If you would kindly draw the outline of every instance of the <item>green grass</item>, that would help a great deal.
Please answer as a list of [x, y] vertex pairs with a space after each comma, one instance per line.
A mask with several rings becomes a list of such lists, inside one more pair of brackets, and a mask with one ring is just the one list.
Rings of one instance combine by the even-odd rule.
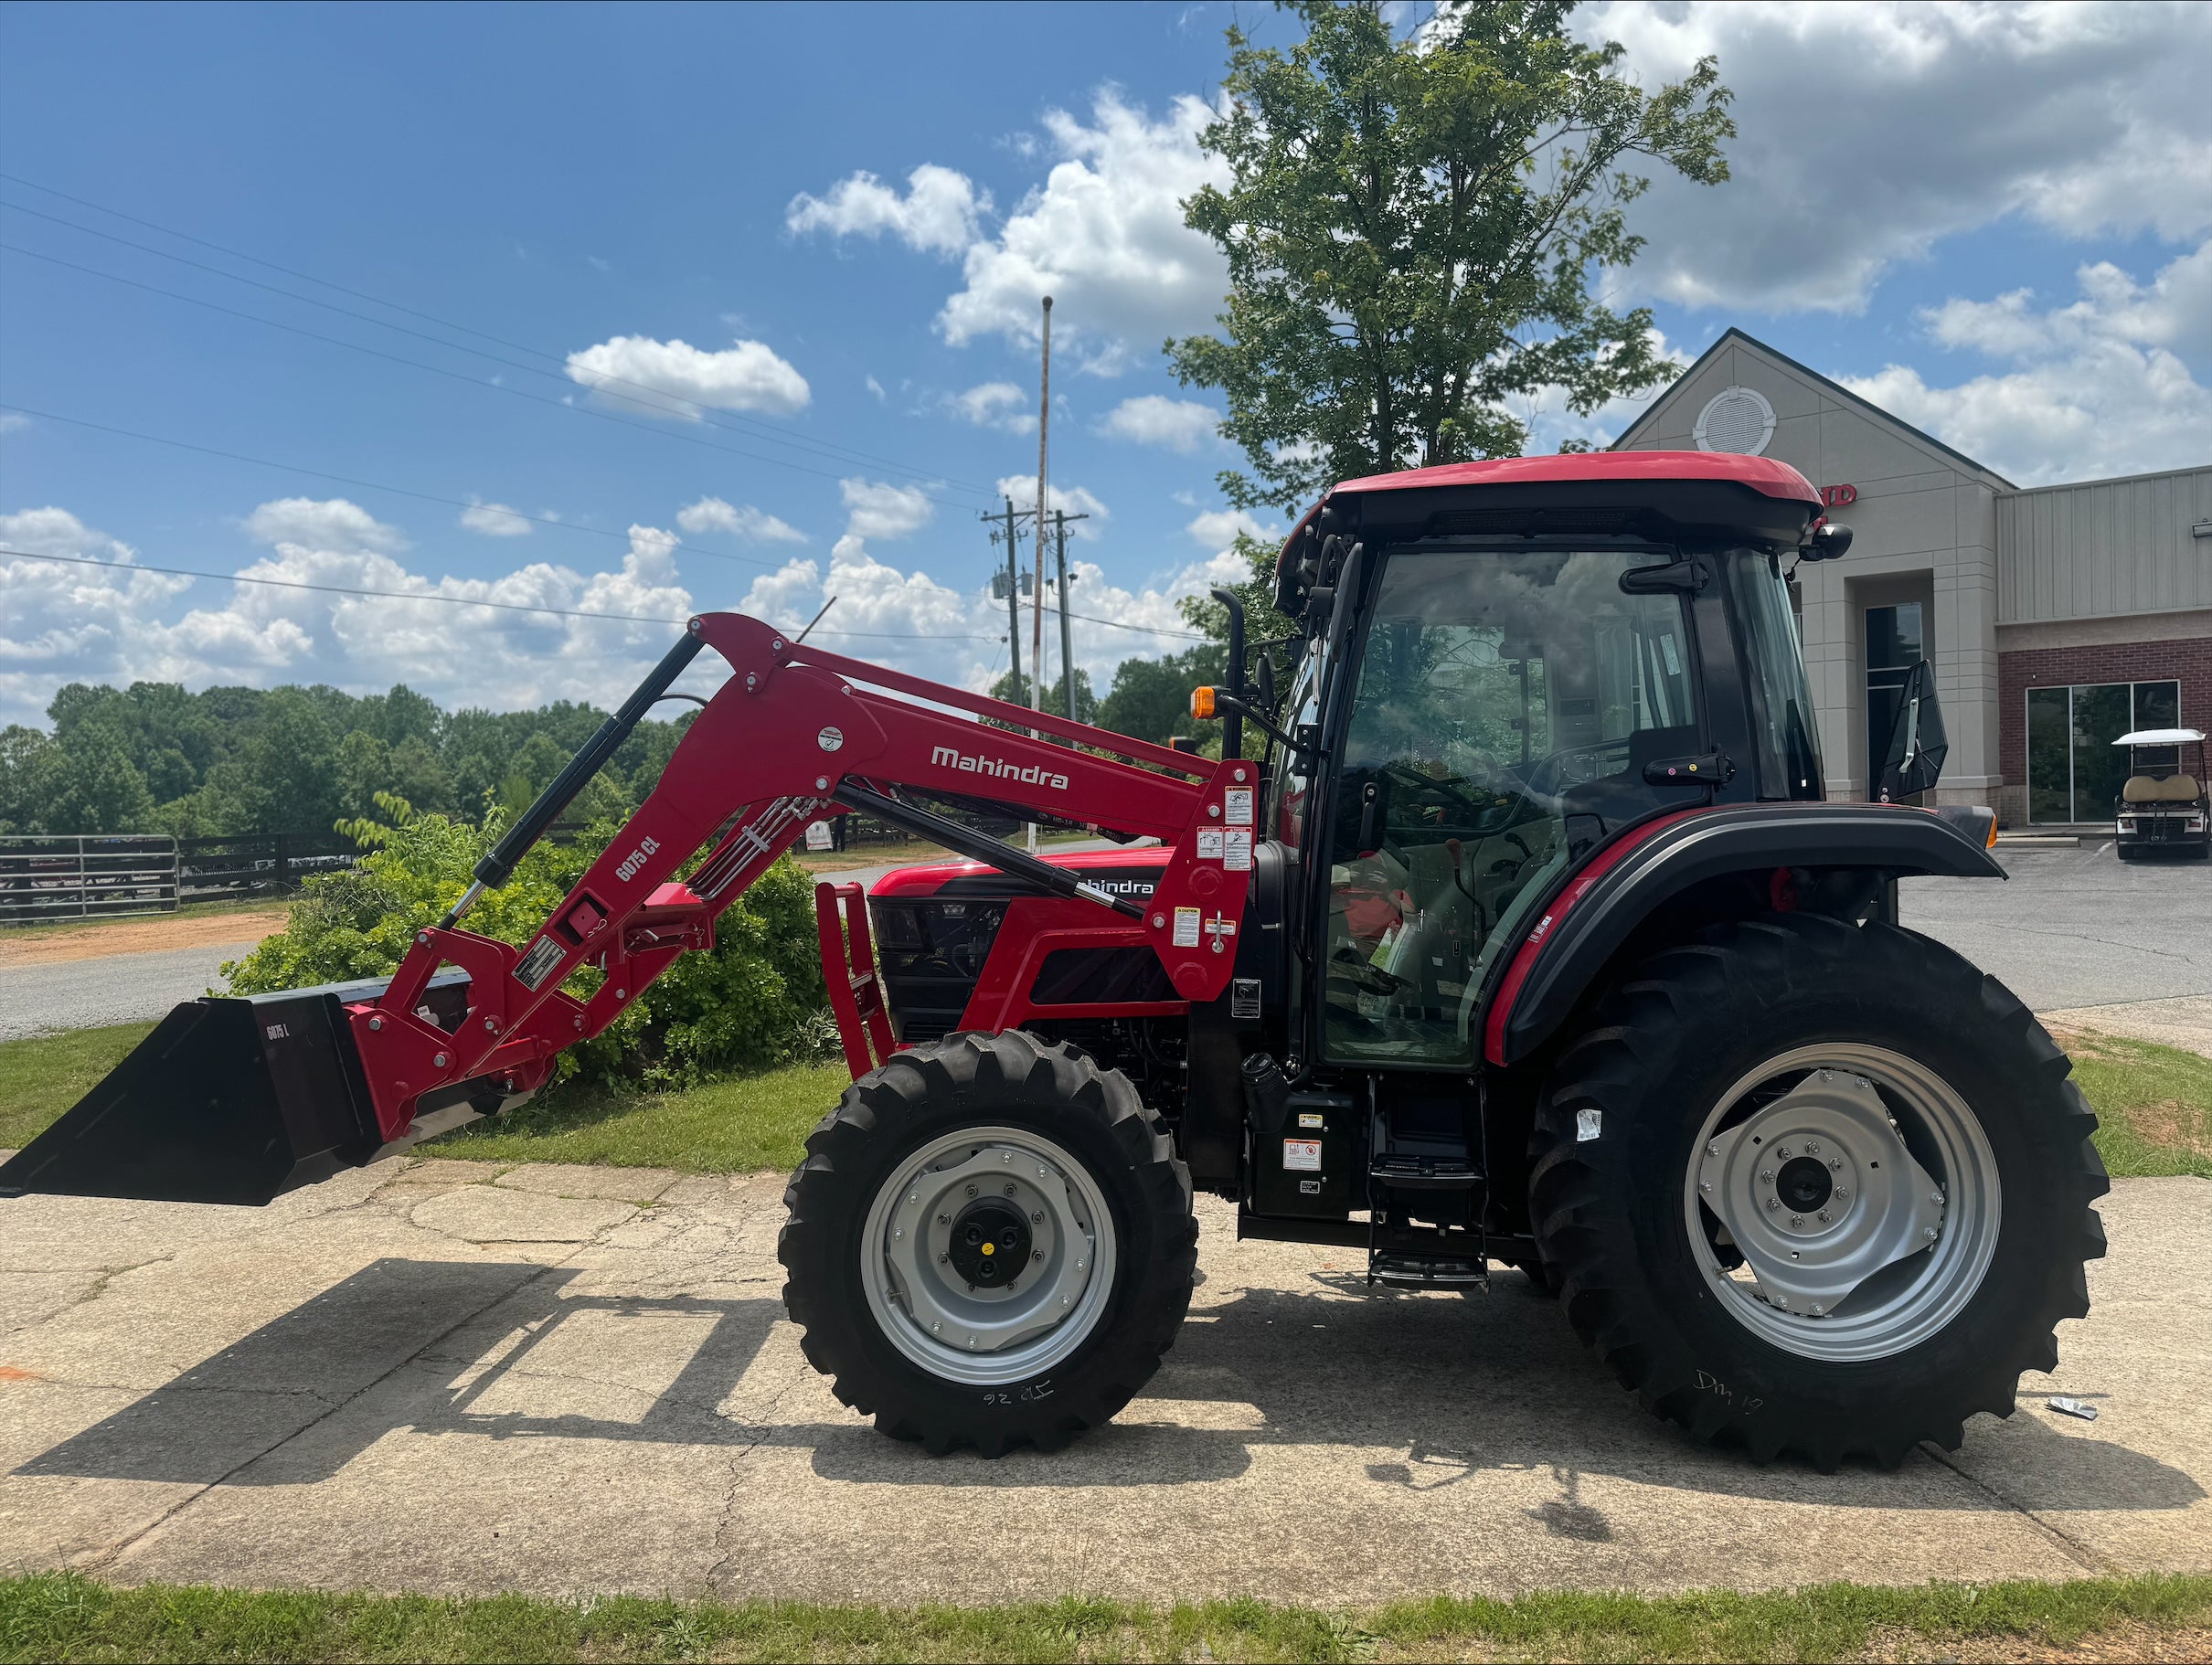
[[[790, 1169], [797, 1165], [806, 1132], [834, 1106], [849, 1078], [841, 1064], [807, 1064], [680, 1091], [641, 1093], [594, 1087], [558, 1087], [505, 1118], [473, 1124], [424, 1148], [454, 1157], [502, 1161], [553, 1161], [673, 1168], [705, 1173]], [[2079, 1032], [2063, 1037], [2075, 1059], [2075, 1078], [2101, 1119], [2095, 1142], [2114, 1176], [2212, 1176], [2212, 1058], [2151, 1043]], [[70, 1106], [153, 1027], [142, 1023], [0, 1043], [0, 1148], [19, 1147]]]
[[1444, 1599], [1400, 1603], [1357, 1614], [1243, 1601], [1157, 1607], [1080, 1599], [1007, 1607], [889, 1608], [792, 1603], [686, 1603], [624, 1596], [574, 1603], [507, 1595], [470, 1600], [159, 1585], [120, 1589], [66, 1573], [0, 1579], [0, 1660], [258, 1661], [918, 1660], [1320, 1660], [1433, 1659], [1835, 1660], [1983, 1643], [2067, 1647], [2097, 1635], [2138, 1643], [2187, 1642], [2212, 1619], [2212, 1576], [2188, 1576], [1888, 1588], [1834, 1585], [1774, 1594], [1704, 1593], [1654, 1599], [1617, 1593], [1547, 1592], [1508, 1601]]
[[2061, 1037], [2075, 1063], [2073, 1077], [2100, 1115], [2101, 1124], [2094, 1140], [2110, 1172], [2116, 1176], [2212, 1176], [2212, 1060], [2196, 1054], [2151, 1043], [2090, 1033], [2077, 1033]]
[[81, 1098], [155, 1025], [148, 1022], [66, 1032], [51, 1035], [0, 1042], [0, 1149], [19, 1148]]
[[571, 1162], [669, 1168], [712, 1173], [794, 1169], [802, 1158], [804, 1137], [835, 1105], [851, 1078], [843, 1064], [804, 1064], [684, 1090], [655, 1093], [620, 1092], [598, 1087], [556, 1087], [537, 1100], [497, 1119], [476, 1122], [420, 1148], [427, 1153], [468, 1160]]

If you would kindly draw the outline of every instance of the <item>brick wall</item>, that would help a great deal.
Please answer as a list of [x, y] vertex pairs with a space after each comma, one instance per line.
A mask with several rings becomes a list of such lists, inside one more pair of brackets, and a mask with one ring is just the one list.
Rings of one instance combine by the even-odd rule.
[[2179, 679], [2181, 725], [2212, 732], [2212, 638], [2003, 652], [1999, 654], [2000, 764], [2006, 788], [2026, 787], [2026, 691], [2036, 686], [2099, 684]]

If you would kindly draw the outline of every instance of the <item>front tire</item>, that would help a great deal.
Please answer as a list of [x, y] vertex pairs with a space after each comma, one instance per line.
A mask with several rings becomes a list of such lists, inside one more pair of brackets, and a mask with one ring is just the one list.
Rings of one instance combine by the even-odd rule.
[[1861, 927], [1812, 915], [1779, 915], [1717, 928], [1634, 969], [1601, 1000], [1590, 1026], [1560, 1055], [1539, 1108], [1532, 1151], [1531, 1214], [1575, 1328], [1646, 1405], [1704, 1440], [1741, 1444], [1760, 1461], [1792, 1451], [1826, 1469], [1853, 1455], [1891, 1467], [1920, 1440], [1955, 1449], [1975, 1411], [2010, 1415], [2021, 1371], [2056, 1367], [2055, 1323], [2087, 1312], [2083, 1262], [2105, 1251], [2093, 1201], [2109, 1184], [2089, 1137], [2096, 1119], [2069, 1080], [2068, 1061], [2010, 992], [1936, 942], [1877, 922]]
[[1186, 1313], [1194, 1282], [1196, 1231], [1188, 1172], [1125, 1076], [1101, 1067], [1076, 1048], [1020, 1032], [965, 1034], [903, 1051], [856, 1083], [807, 1140], [807, 1156], [785, 1191], [789, 1217], [779, 1239], [787, 1312], [803, 1330], [803, 1351], [845, 1404], [873, 1416], [879, 1430], [941, 1454], [965, 1444], [992, 1458], [1025, 1444], [1049, 1450], [1114, 1416], [1154, 1373]]

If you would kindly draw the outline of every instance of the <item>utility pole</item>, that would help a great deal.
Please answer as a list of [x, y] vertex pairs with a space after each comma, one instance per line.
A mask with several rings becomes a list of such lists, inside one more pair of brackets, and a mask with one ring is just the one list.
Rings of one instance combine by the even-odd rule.
[[1069, 575], [1067, 558], [1068, 523], [1087, 518], [1087, 514], [1069, 515], [1057, 509], [1053, 514], [1056, 531], [1061, 641], [1066, 712], [1070, 721], [1085, 720], [1077, 709], [1075, 664], [1072, 656], [1069, 605]]
[[[1031, 690], [1031, 709], [1041, 710], [1042, 669], [1042, 612], [1047, 532], [1048, 443], [1049, 413], [1049, 348], [1052, 300], [1049, 295], [1043, 297], [1041, 351], [1038, 478], [1035, 508], [1037, 530], [1033, 616], [1033, 642]], [[1027, 848], [1033, 855], [1037, 849], [1037, 824], [1033, 821], [1027, 823]]]
[[1017, 522], [1022, 516], [1007, 497], [1003, 514], [985, 513], [979, 517], [986, 523], [994, 525], [993, 542], [1004, 541], [1006, 551], [1005, 592], [1008, 606], [1011, 669], [1015, 688], [1018, 695], [1021, 680], [1021, 663], [1018, 637], [1018, 559]]

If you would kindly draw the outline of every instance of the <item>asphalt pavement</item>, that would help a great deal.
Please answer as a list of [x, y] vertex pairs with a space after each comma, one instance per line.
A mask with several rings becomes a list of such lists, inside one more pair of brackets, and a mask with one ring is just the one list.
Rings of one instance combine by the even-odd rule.
[[48, 964], [0, 968], [0, 1041], [57, 1031], [159, 1019], [177, 1003], [228, 986], [218, 970], [223, 962], [239, 960], [257, 945], [250, 941], [126, 954]]
[[1915, 878], [1900, 884], [1900, 923], [1941, 939], [2005, 983], [2038, 1013], [2212, 994], [2212, 863], [2165, 860], [2121, 864], [2106, 840], [2075, 849], [1999, 849], [2009, 880]]
[[[2090, 1267], [2091, 1315], [2061, 1327], [2058, 1372], [2027, 1377], [2016, 1416], [1973, 1419], [1962, 1452], [1829, 1474], [1696, 1448], [1620, 1389], [1523, 1277], [1502, 1271], [1489, 1295], [1367, 1291], [1353, 1252], [1237, 1241], [1228, 1207], [1202, 1198], [1201, 1288], [1164, 1368], [1115, 1422], [1054, 1455], [933, 1458], [873, 1432], [805, 1363], [780, 1299], [781, 1175], [693, 1179], [648, 1171], [480, 1165], [432, 1160], [356, 1170], [255, 1211], [39, 1197], [0, 1202], [0, 1567], [77, 1567], [106, 1578], [463, 1594], [617, 1592], [895, 1602], [1258, 1597], [1349, 1606], [1442, 1593], [2049, 1578], [2212, 1566], [2212, 1182], [2122, 1180], [2102, 1204], [2112, 1251]], [[2049, 1412], [2054, 1392], [2097, 1405], [2094, 1424]]]

